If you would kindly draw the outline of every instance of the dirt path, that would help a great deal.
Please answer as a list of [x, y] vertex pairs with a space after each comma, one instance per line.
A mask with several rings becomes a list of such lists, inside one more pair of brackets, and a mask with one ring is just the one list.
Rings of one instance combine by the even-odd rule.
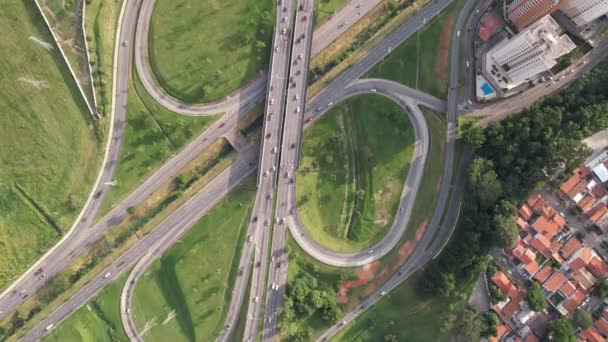
[[441, 85], [447, 82], [448, 71], [449, 65], [449, 56], [450, 42], [454, 25], [455, 19], [454, 15], [452, 14], [447, 17], [441, 35], [439, 51], [439, 55], [435, 66], [435, 70], [437, 77], [437, 84]]

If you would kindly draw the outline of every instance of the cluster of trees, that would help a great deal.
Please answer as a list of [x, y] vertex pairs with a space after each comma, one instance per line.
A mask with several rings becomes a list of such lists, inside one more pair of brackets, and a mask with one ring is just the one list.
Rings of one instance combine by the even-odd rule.
[[[284, 304], [284, 308], [281, 319], [285, 322], [290, 322], [299, 317], [308, 316], [319, 313], [321, 318], [328, 323], [333, 324], [336, 322], [340, 314], [340, 310], [336, 301], [336, 292], [334, 289], [321, 284], [314, 278], [307, 274], [299, 274], [293, 281], [288, 284], [287, 291]], [[307, 341], [306, 336], [309, 333], [305, 330], [299, 331], [297, 335]], [[298, 336], [293, 335], [294, 339]]]
[[[517, 215], [515, 203], [524, 198], [549, 175], [561, 170], [568, 173], [584, 162], [591, 152], [580, 140], [608, 126], [608, 92], [604, 86], [608, 79], [608, 63], [604, 63], [564, 92], [548, 98], [542, 102], [503, 122], [493, 124], [482, 131], [472, 123], [464, 123], [460, 128], [459, 137], [476, 152], [469, 169], [460, 217], [457, 227], [457, 238], [452, 241], [437, 260], [426, 269], [419, 284], [423, 293], [432, 296], [458, 296], [460, 282], [478, 274], [489, 265], [487, 252], [494, 247], [502, 248], [513, 246], [517, 239], [517, 228], [513, 216]], [[554, 336], [570, 336], [572, 323], [567, 320], [555, 322], [550, 333]], [[547, 304], [535, 289], [539, 284], [533, 284], [528, 299], [532, 308], [541, 310]], [[467, 338], [471, 332], [475, 335], [482, 321], [465, 325], [451, 324], [454, 330], [465, 328]], [[468, 314], [466, 309], [462, 315]]]
[[546, 302], [542, 292], [541, 287], [539, 283], [535, 281], [533, 281], [529, 289], [527, 296], [527, 300], [530, 308], [534, 311], [543, 311], [546, 307]]

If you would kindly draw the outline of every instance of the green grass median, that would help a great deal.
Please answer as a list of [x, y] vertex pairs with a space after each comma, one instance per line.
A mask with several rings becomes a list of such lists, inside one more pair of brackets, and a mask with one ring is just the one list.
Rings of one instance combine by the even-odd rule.
[[349, 252], [363, 249], [380, 240], [390, 227], [399, 204], [400, 197], [407, 174], [414, 146], [414, 131], [408, 117], [397, 104], [388, 99], [375, 95], [364, 95], [346, 101], [335, 108], [304, 134], [302, 150], [302, 158], [296, 184], [299, 213], [305, 226], [314, 239], [324, 246], [337, 251]]

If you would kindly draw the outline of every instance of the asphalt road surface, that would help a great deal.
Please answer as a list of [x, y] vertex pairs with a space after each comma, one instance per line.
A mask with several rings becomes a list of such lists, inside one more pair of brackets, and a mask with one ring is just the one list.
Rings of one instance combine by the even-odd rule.
[[[164, 220], [153, 230], [140, 240], [102, 272], [83, 287], [56, 310], [48, 316], [22, 338], [22, 341], [36, 341], [42, 338], [47, 332], [46, 327], [52, 324], [56, 326], [71, 313], [83, 305], [102, 289], [107, 286], [123, 272], [128, 270], [135, 262], [155, 247], [161, 249], [155, 255], [161, 255], [163, 250], [168, 248], [176, 241], [211, 208], [232, 189], [236, 186], [255, 170], [255, 166], [259, 155], [259, 146], [255, 145], [240, 154], [234, 163], [195, 195]], [[109, 273], [108, 277], [104, 276]]]
[[[438, 201], [430, 222], [422, 238], [418, 243], [414, 251], [400, 271], [355, 309], [343, 317], [341, 322], [331, 327], [319, 337], [317, 341], [325, 341], [363, 313], [391, 291], [439, 253], [453, 232], [459, 210], [461, 192], [463, 188], [466, 165], [466, 160], [461, 162], [452, 195], [452, 199], [448, 204], [448, 197], [452, 181], [452, 174], [454, 165], [455, 135], [455, 126], [457, 122], [457, 99], [459, 71], [460, 38], [457, 33], [462, 27], [465, 19], [474, 7], [476, 0], [467, 0], [457, 19], [451, 41], [450, 68], [450, 77], [448, 93], [448, 120], [447, 141], [445, 151], [446, 156]], [[445, 210], [449, 204], [448, 211], [443, 224], [439, 226]]]
[[278, 177], [277, 198], [275, 212], [276, 217], [272, 237], [271, 254], [266, 291], [266, 301], [262, 334], [262, 341], [272, 341], [275, 337], [278, 314], [282, 308], [287, 280], [287, 269], [288, 259], [285, 250], [287, 231], [284, 217], [288, 215], [288, 205], [286, 205], [290, 182], [292, 186], [298, 168], [300, 144], [300, 138], [303, 127], [303, 117], [305, 112], [306, 92], [308, 85], [308, 75], [314, 18], [314, 5], [313, 0], [299, 0], [295, 16], [290, 68], [283, 127], [283, 137], [280, 149], [280, 159]]

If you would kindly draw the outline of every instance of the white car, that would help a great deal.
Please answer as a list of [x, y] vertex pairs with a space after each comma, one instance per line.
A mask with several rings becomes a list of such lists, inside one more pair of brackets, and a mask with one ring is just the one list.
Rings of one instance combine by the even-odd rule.
[[254, 298], [254, 302], [257, 303], [259, 301], [259, 297], [257, 296]]
[[461, 36], [460, 35], [460, 30], [458, 30], [457, 33], [457, 37]]
[[253, 240], [253, 236], [251, 235], [249, 235], [247, 239], [248, 242], [252, 242]]
[[373, 88], [371, 89], [370, 90], [370, 91], [375, 93], [376, 91], [377, 93], [377, 89]]
[[106, 279], [110, 277], [111, 273], [109, 272], [107, 272], [104, 276], [103, 278]]
[[271, 98], [269, 104], [272, 105], [273, 105], [275, 101], [274, 98]]
[[46, 331], [50, 331], [54, 326], [54, 324], [49, 324], [45, 329]]
[[123, 41], [122, 45], [125, 46], [129, 45], [128, 44], [128, 40], [124, 40], [126, 41]]
[[380, 296], [382, 296], [386, 295], [387, 292], [386, 291], [382, 291], [380, 294]]
[[466, 62], [466, 68], [469, 68], [470, 66], [470, 64], [468, 60]]
[[297, 107], [296, 108], [295, 112], [298, 113], [300, 113], [300, 107], [299, 106]]

